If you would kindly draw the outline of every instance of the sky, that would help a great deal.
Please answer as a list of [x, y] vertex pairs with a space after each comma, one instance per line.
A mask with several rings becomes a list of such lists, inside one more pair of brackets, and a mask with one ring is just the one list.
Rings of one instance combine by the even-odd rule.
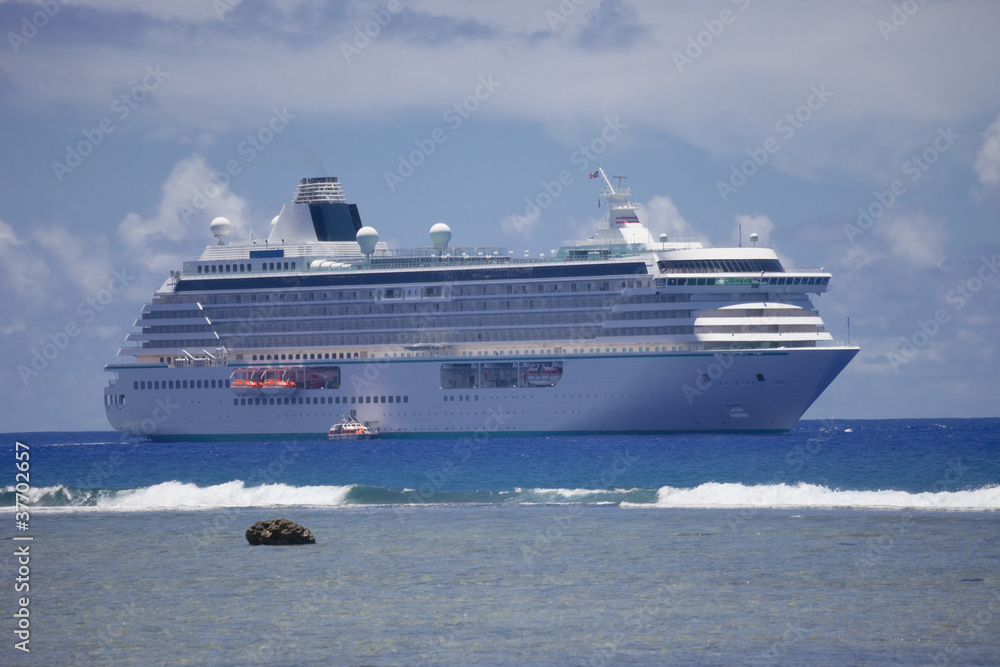
[[264, 232], [303, 176], [338, 176], [348, 199], [392, 247], [427, 247], [429, 227], [443, 221], [453, 229], [452, 245], [498, 246], [547, 256], [563, 240], [589, 237], [600, 220], [594, 169], [626, 177], [651, 232], [733, 246], [754, 232], [790, 266], [822, 267], [832, 273], [831, 290], [813, 301], [834, 337], [860, 345], [862, 351], [804, 417], [822, 419], [999, 416], [1000, 274], [1000, 4], [991, 0], [769, 1], [509, 0], [503, 3], [450, 0], [379, 0], [359, 2], [200, 0], [45, 0], [38, 2], [0, 1], [0, 299], [0, 416], [0, 431], [107, 430], [101, 390], [140, 309], [169, 274], [214, 242], [208, 223], [221, 214], [233, 222], [233, 239]]

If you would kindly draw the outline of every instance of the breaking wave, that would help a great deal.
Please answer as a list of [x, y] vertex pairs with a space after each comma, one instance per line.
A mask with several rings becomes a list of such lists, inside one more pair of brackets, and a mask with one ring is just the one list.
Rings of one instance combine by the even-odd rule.
[[872, 509], [961, 510], [1000, 510], [1000, 485], [971, 490], [910, 493], [906, 491], [892, 490], [865, 491], [832, 489], [827, 487], [804, 483], [747, 486], [739, 483], [706, 483], [693, 488], [677, 488], [665, 486], [658, 490], [655, 502], [650, 505], [625, 503], [626, 506], [668, 508], [839, 508]]
[[[961, 491], [917, 492], [890, 490], [865, 491], [836, 489], [810, 484], [745, 485], [738, 483], [705, 483], [692, 488], [677, 487], [614, 489], [515, 488], [507, 491], [444, 491], [432, 489], [398, 489], [361, 485], [320, 485], [298, 486], [278, 483], [248, 486], [240, 479], [206, 487], [175, 480], [133, 489], [85, 489], [60, 485], [31, 489], [29, 500], [32, 511], [94, 511], [117, 512], [191, 510], [248, 507], [314, 507], [327, 508], [351, 506], [476, 504], [487, 505], [617, 505], [627, 508], [681, 509], [686, 508], [724, 509], [735, 508], [904, 509], [958, 511], [1000, 511], [1000, 485]], [[0, 490], [0, 511], [14, 511], [15, 489], [10, 486]]]

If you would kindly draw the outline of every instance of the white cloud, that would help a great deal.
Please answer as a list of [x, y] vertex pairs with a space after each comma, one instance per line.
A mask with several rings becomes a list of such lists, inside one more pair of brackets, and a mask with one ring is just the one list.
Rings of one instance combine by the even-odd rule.
[[772, 242], [772, 233], [774, 229], [774, 223], [767, 215], [761, 214], [755, 215], [741, 214], [736, 216], [731, 238], [734, 246], [741, 243], [745, 246], [750, 246], [750, 235], [754, 233], [758, 234], [758, 246], [769, 246]]
[[19, 239], [13, 227], [0, 219], [0, 270], [7, 295], [24, 299], [26, 303], [39, 303], [45, 300], [49, 292], [47, 286], [52, 274], [52, 266], [41, 259], [28, 247], [26, 242]]
[[19, 317], [15, 317], [10, 321], [11, 322], [0, 327], [0, 333], [7, 335], [27, 330], [24, 320]]
[[118, 238], [128, 251], [150, 270], [164, 273], [172, 268], [177, 268], [180, 261], [210, 242], [209, 223], [217, 216], [227, 217], [233, 225], [232, 238], [240, 238], [247, 232], [242, 213], [249, 208], [244, 199], [232, 193], [226, 185], [220, 186], [212, 179], [215, 173], [201, 156], [193, 156], [177, 162], [162, 187], [162, 196], [155, 215], [148, 218], [134, 212], [128, 213], [118, 226]]
[[220, 14], [216, 7], [222, 8], [223, 17], [228, 13], [225, 8], [238, 6], [243, 0], [74, 0], [73, 6], [117, 13], [138, 13], [162, 20], [207, 21], [220, 19]]
[[984, 142], [975, 159], [974, 168], [981, 184], [990, 187], [1000, 185], [1000, 116], [995, 120], [984, 133]]
[[7, 245], [12, 246], [21, 245], [22, 243], [17, 237], [16, 233], [13, 227], [1, 220], [0, 221], [0, 246]]
[[919, 213], [890, 217], [873, 227], [874, 236], [883, 239], [891, 255], [910, 266], [929, 267], [939, 266], [945, 257], [944, 250], [947, 246], [947, 226], [944, 220]]
[[49, 227], [33, 231], [33, 237], [38, 246], [45, 249], [54, 265], [62, 271], [69, 282], [77, 284], [83, 294], [92, 295], [104, 288], [108, 282], [112, 269], [107, 238], [100, 235], [93, 234], [83, 238], [78, 237], [68, 229], [61, 227]]
[[668, 196], [656, 195], [647, 204], [639, 204], [638, 214], [639, 218], [656, 238], [665, 232], [670, 240], [681, 240], [692, 239], [699, 234], [690, 223], [681, 215], [673, 201]]
[[517, 237], [525, 241], [529, 241], [533, 238], [538, 227], [541, 221], [541, 215], [529, 217], [522, 214], [511, 214], [503, 217], [500, 221], [500, 227], [504, 234], [513, 237]]
[[[983, 58], [980, 45], [991, 41], [997, 12], [991, 3], [963, 2], [924, 5], [887, 44], [876, 24], [888, 14], [884, 5], [862, 2], [838, 3], [748, 4], [690, 66], [680, 73], [672, 58], [719, 13], [704, 5], [660, 3], [635, 8], [643, 38], [611, 52], [581, 47], [576, 38], [599, 14], [581, 6], [564, 26], [550, 31], [544, 8], [526, 3], [515, 6], [448, 2], [408, 5], [348, 64], [340, 45], [352, 40], [357, 21], [370, 18], [370, 11], [384, 6], [380, 0], [351, 7], [352, 16], [322, 31], [309, 23], [305, 3], [285, 3], [271, 13], [242, 4], [232, 14], [247, 12], [238, 35], [229, 21], [208, 21], [198, 30], [183, 30], [168, 23], [171, 14], [193, 20], [213, 13], [210, 1], [179, 4], [157, 2], [145, 11], [165, 21], [148, 29], [160, 39], [148, 45], [144, 39], [103, 46], [95, 35], [40, 51], [9, 69], [11, 97], [37, 108], [90, 105], [97, 122], [118, 93], [141, 80], [145, 65], [161, 65], [170, 75], [135, 116], [134, 123], [179, 134], [256, 127], [275, 104], [287, 105], [294, 114], [352, 119], [393, 118], [421, 109], [438, 110], [469, 96], [480, 76], [494, 75], [503, 84], [477, 114], [487, 117], [540, 124], [567, 144], [591, 138], [585, 133], [608, 116], [620, 115], [625, 123], [668, 133], [700, 148], [735, 159], [773, 137], [781, 144], [769, 166], [802, 177], [826, 171], [880, 177], [882, 169], [896, 170], [941, 124], [958, 126], [987, 106], [1000, 107], [1000, 88], [968, 85], [969, 80], [990, 81], [1000, 75], [996, 58]], [[274, 13], [298, 24], [276, 36], [265, 30]], [[814, 110], [804, 107], [817, 86], [833, 94]], [[810, 117], [778, 131], [775, 124], [797, 111]], [[948, 50], [948, 67], [940, 66], [941, 50], [925, 48], [929, 42]], [[90, 0], [89, 6], [109, 6], [112, 0]], [[458, 28], [468, 23], [483, 27], [477, 32]], [[332, 90], [365, 92], [359, 95], [329, 94]], [[136, 10], [143, 4], [135, 0], [125, 6]]]

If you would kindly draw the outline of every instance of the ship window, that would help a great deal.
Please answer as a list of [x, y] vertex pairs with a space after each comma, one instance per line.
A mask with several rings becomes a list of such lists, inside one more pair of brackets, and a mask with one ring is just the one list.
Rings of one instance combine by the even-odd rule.
[[369, 404], [372, 402], [371, 399], [373, 397], [369, 396], [366, 396], [365, 399], [365, 403]]
[[388, 401], [390, 404], [393, 403], [393, 396], [390, 395], [388, 398]]
[[197, 273], [202, 273], [202, 266], [199, 265], [197, 268]]
[[408, 396], [404, 396], [403, 399], [404, 399], [403, 401], [404, 403], [408, 403]]
[[140, 381], [140, 389], [146, 390], [146, 382], [144, 381]]
[[246, 400], [245, 398], [240, 398], [242, 399], [239, 399], [241, 407], [246, 405]]
[[385, 396], [381, 396], [380, 399], [380, 403], [384, 403], [386, 402], [386, 398]]
[[211, 265], [211, 273], [215, 273], [217, 272], [217, 268], [215, 265]]
[[357, 397], [353, 396], [351, 398], [351, 404], [355, 404], [356, 402], [356, 398]]
[[288, 270], [289, 268], [289, 264], [288, 262], [284, 262], [284, 270]]
[[133, 385], [133, 389], [139, 389], [139, 383], [138, 381], [134, 381]]

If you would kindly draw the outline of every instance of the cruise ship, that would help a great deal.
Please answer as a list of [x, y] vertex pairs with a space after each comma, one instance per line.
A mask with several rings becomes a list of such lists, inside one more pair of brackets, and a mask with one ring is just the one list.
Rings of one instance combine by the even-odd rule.
[[439, 222], [430, 229], [428, 248], [389, 249], [346, 198], [337, 177], [302, 178], [293, 198], [272, 221], [267, 240], [230, 241], [231, 223], [220, 217], [209, 228], [218, 241], [167, 278], [144, 307], [118, 354], [122, 361], [105, 367], [113, 375], [103, 394], [107, 418], [116, 430], [157, 440], [277, 438], [326, 438], [332, 423], [356, 419], [382, 438], [603, 433], [787, 432], [856, 354], [859, 348], [834, 341], [810, 300], [828, 290], [831, 275], [820, 268], [786, 269], [772, 248], [758, 247], [755, 233], [746, 247], [709, 248], [694, 240], [654, 238], [640, 219], [630, 191], [600, 169], [590, 176], [600, 180], [607, 216], [589, 240], [567, 242], [548, 258], [517, 257], [501, 247], [452, 247], [450, 228]]

